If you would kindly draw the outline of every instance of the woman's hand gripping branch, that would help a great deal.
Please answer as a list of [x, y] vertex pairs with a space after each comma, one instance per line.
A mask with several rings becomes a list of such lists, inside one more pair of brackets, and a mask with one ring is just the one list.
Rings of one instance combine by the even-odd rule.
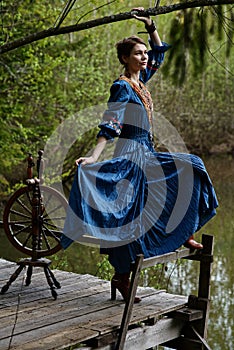
[[138, 8], [133, 8], [131, 11], [133, 17], [140, 21], [144, 22], [145, 23], [145, 27], [149, 34], [152, 41], [155, 45], [162, 46], [162, 43], [158, 33], [155, 25], [153, 21], [150, 17], [146, 17], [140, 16], [139, 15], [141, 11], [144, 11], [144, 7], [136, 7]]

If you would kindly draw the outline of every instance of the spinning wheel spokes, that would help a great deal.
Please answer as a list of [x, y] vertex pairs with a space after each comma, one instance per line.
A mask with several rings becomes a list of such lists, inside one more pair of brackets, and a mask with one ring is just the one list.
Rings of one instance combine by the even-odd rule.
[[12, 244], [20, 251], [31, 256], [33, 252], [32, 242], [33, 236], [33, 225], [36, 225], [39, 233], [38, 241], [36, 249], [37, 258], [51, 255], [58, 251], [61, 247], [59, 243], [59, 239], [62, 231], [66, 214], [67, 201], [59, 192], [52, 188], [44, 186], [40, 186], [40, 190], [43, 195], [43, 204], [39, 204], [37, 216], [33, 218], [33, 190], [28, 187], [24, 187], [15, 192], [8, 202], [4, 212], [4, 228], [7, 235]]
[[[31, 209], [32, 203], [31, 199], [28, 194], [27, 192], [28, 203], [29, 202], [28, 204], [23, 202], [18, 198], [16, 200], [20, 207], [21, 206], [25, 211], [25, 212], [29, 214], [28, 216], [25, 214], [21, 214], [22, 215], [27, 216], [25, 217], [31, 217]], [[19, 215], [20, 215], [20, 213], [18, 213]]]

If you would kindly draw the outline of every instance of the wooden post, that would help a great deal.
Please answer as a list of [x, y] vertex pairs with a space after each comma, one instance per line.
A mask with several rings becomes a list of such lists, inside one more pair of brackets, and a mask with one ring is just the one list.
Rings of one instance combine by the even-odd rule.
[[139, 279], [144, 256], [140, 254], [141, 255], [137, 255], [136, 260], [133, 266], [133, 268], [129, 291], [129, 297], [127, 301], [126, 302], [124, 311], [121, 324], [118, 338], [115, 350], [123, 350], [126, 336], [128, 329], [128, 327], [130, 320], [135, 297]]
[[203, 312], [203, 318], [191, 323], [186, 329], [184, 333], [185, 337], [184, 342], [184, 347], [180, 348], [185, 350], [188, 345], [190, 350], [198, 350], [209, 349], [206, 344], [207, 332], [207, 328], [209, 315], [210, 301], [210, 291], [211, 269], [211, 265], [213, 261], [213, 236], [203, 234], [202, 237], [203, 250], [202, 250], [200, 258], [200, 271], [199, 278], [198, 297], [190, 295], [188, 303], [188, 307], [193, 309], [202, 310]]
[[44, 181], [43, 176], [44, 168], [44, 164], [43, 153], [45, 153], [41, 150], [38, 151], [37, 168], [37, 172], [38, 178], [40, 181], [40, 185], [42, 185]]
[[27, 177], [28, 179], [32, 179], [33, 177], [33, 167], [35, 164], [34, 165], [32, 154], [29, 153], [27, 160], [28, 162], [27, 173]]
[[204, 307], [203, 312], [204, 310], [204, 319], [200, 322], [200, 326], [197, 330], [202, 337], [206, 340], [207, 334], [207, 325], [209, 316], [210, 300], [210, 291], [211, 271], [211, 267], [213, 260], [213, 236], [203, 235], [202, 238], [202, 243], [204, 247], [203, 252], [204, 259], [201, 260], [200, 265], [199, 285], [198, 296], [198, 302], [199, 300], [203, 303]]

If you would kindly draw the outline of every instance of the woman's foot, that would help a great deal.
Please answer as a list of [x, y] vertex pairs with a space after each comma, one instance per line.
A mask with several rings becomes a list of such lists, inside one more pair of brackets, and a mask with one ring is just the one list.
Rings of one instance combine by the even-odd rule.
[[[118, 289], [122, 296], [125, 301], [125, 303], [128, 299], [130, 283], [129, 278], [130, 274], [129, 273], [121, 274], [115, 273], [111, 281], [111, 300], [116, 300], [116, 290]], [[135, 303], [139, 303], [141, 300], [141, 298], [136, 296], [134, 302]]]
[[190, 236], [188, 240], [184, 243], [184, 246], [191, 249], [203, 249], [203, 245], [194, 240], [194, 236], [192, 236], [194, 235]]

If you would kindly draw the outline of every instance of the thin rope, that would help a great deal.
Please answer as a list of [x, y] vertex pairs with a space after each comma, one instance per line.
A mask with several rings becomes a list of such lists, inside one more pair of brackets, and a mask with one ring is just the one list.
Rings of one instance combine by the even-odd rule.
[[76, 24], [78, 24], [81, 20], [82, 19], [90, 13], [91, 13], [100, 9], [111, 4], [112, 3], [113, 3], [117, 0], [113, 0], [109, 2], [101, 5], [95, 8], [94, 8], [83, 15], [77, 20]]
[[68, 1], [63, 10], [61, 14], [57, 20], [56, 21], [54, 25], [54, 28], [58, 29], [69, 13], [74, 5], [76, 1], [77, 0], [68, 0]]
[[156, 0], [155, 3], [154, 7], [157, 8], [158, 8], [160, 4], [160, 0]]
[[10, 350], [14, 334], [18, 318], [20, 303], [20, 297], [23, 287], [26, 275], [26, 270], [23, 277], [20, 290], [17, 296], [17, 303], [15, 315], [15, 318], [13, 326], [10, 337], [8, 348], [8, 350]]

